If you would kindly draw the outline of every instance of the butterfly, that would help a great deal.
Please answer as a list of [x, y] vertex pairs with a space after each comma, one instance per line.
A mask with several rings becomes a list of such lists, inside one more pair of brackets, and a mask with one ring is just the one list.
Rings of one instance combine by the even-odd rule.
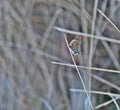
[[78, 37], [74, 39], [69, 42], [69, 48], [72, 54], [76, 56], [77, 55], [80, 53], [80, 47], [82, 39], [82, 37]]

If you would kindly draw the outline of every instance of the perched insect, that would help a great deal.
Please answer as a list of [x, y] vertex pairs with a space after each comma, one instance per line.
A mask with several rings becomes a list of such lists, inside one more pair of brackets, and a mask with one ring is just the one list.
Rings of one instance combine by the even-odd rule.
[[78, 37], [69, 42], [69, 46], [70, 50], [73, 55], [78, 55], [80, 52], [80, 47], [82, 38], [80, 37]]

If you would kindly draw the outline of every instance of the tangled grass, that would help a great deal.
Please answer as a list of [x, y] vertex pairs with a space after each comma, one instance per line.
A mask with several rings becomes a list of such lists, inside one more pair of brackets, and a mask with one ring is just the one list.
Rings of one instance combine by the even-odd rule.
[[[120, 58], [120, 19], [120, 0], [51, 0], [0, 0], [0, 110], [119, 110], [120, 88], [120, 62], [119, 64]], [[74, 39], [76, 37], [82, 37], [81, 51], [78, 56], [74, 56], [70, 53], [69, 49], [68, 40]]]

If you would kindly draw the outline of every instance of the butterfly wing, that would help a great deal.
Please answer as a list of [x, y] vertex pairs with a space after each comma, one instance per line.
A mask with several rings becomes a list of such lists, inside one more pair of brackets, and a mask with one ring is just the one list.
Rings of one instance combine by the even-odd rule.
[[81, 41], [81, 37], [74, 39], [69, 43], [70, 50], [73, 55], [78, 55], [80, 52], [80, 47]]

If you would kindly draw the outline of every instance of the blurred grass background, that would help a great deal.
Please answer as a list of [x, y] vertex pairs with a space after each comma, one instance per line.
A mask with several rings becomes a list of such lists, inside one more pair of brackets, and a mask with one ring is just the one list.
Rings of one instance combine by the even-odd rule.
[[[0, 110], [89, 110], [89, 105], [85, 93], [81, 92], [71, 92], [69, 88], [79, 89], [83, 89], [83, 87], [75, 69], [70, 67], [66, 66], [55, 65], [50, 62], [54, 61], [64, 63], [72, 63], [70, 55], [65, 42], [63, 33], [55, 30], [53, 26], [56, 26], [75, 31], [79, 31], [85, 33], [91, 33], [96, 35], [100, 35], [111, 38], [120, 40], [120, 33], [100, 14], [96, 12], [95, 28], [93, 33], [91, 32], [93, 15], [95, 0], [0, 0]], [[120, 48], [119, 44], [98, 40], [93, 39], [93, 41], [89, 38], [84, 37], [81, 46], [81, 53], [75, 57], [76, 64], [84, 66], [89, 66], [90, 59], [89, 58], [90, 49], [92, 46], [92, 65], [90, 66], [108, 69], [120, 70]], [[85, 83], [87, 89], [98, 91], [110, 92], [120, 94], [120, 75], [116, 73], [105, 72], [99, 71], [92, 71], [92, 79], [90, 83], [89, 80], [89, 70], [85, 69], [79, 69]], [[97, 7], [99, 9], [120, 29], [120, 0], [98, 0]], [[91, 100], [94, 107], [98, 105], [107, 101], [112, 100], [110, 96], [95, 94], [91, 94]], [[117, 110], [115, 105], [116, 104], [112, 103], [110, 104], [98, 109], [99, 110]], [[118, 105], [120, 105], [120, 101], [117, 100]], [[67, 36], [76, 37], [68, 34]], [[91, 82], [91, 88], [88, 86]]]

